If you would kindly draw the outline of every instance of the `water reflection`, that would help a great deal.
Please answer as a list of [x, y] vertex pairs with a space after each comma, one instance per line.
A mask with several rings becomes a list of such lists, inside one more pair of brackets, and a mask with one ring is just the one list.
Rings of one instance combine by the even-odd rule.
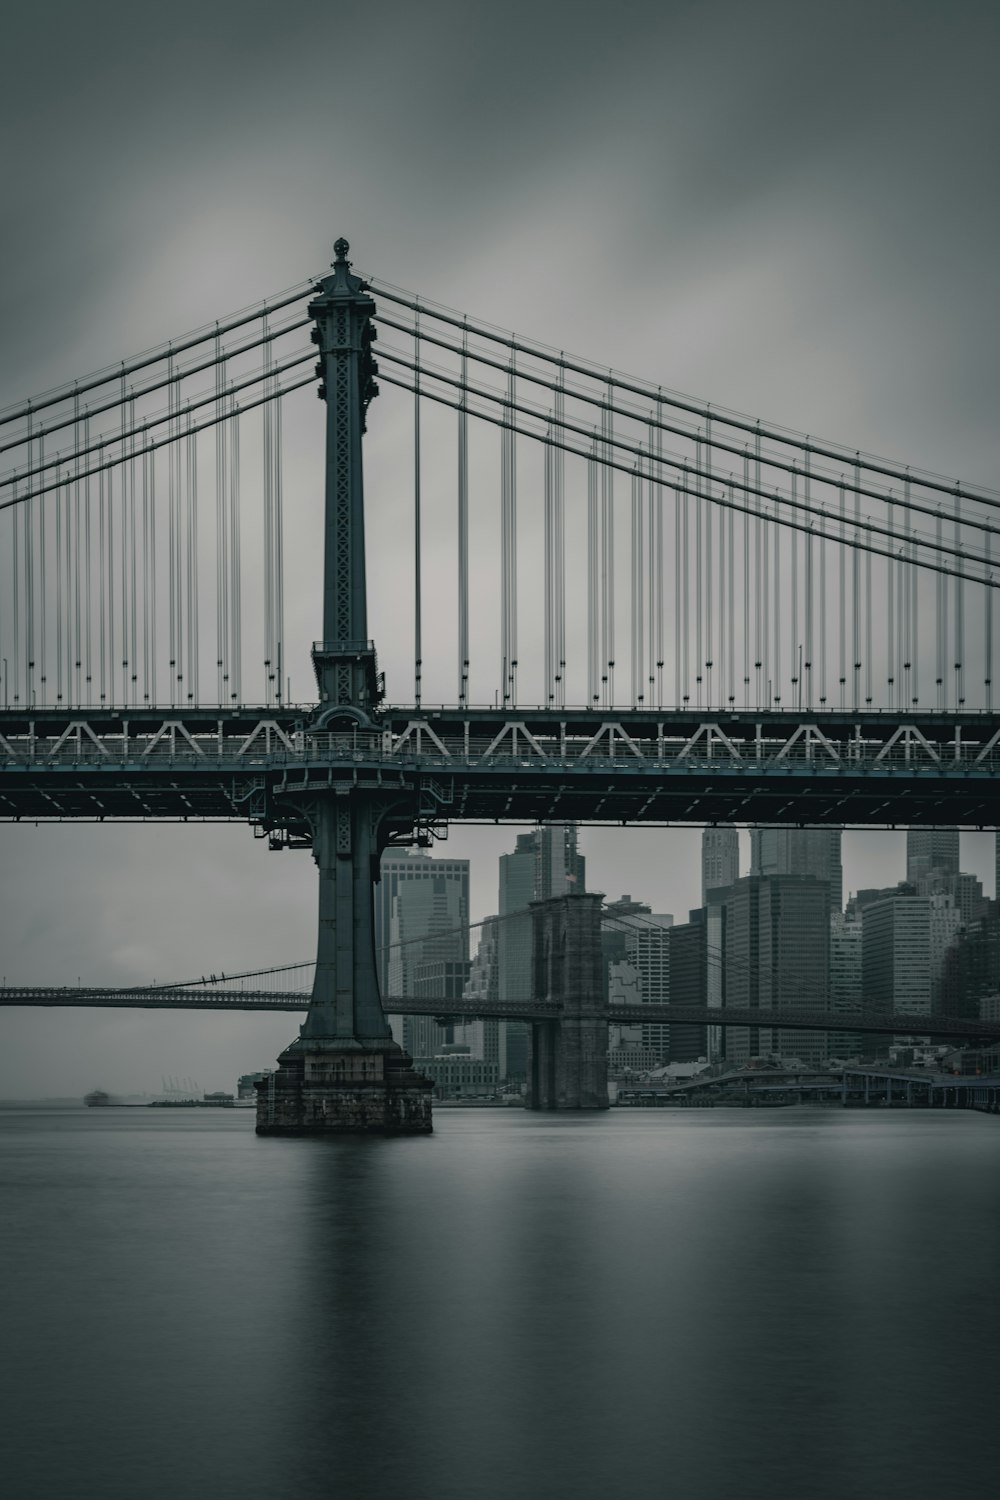
[[[1, 1265], [18, 1378], [7, 1382], [20, 1436], [21, 1494], [178, 1495], [193, 1477], [213, 1495], [329, 1494], [347, 1497], [633, 1497], [802, 1496], [953, 1493], [956, 1434], [991, 1420], [998, 1390], [991, 1369], [1000, 1321], [992, 1291], [1000, 1233], [1000, 1125], [986, 1116], [785, 1112], [616, 1113], [604, 1120], [465, 1112], [442, 1116], [430, 1141], [256, 1141], [243, 1122], [119, 1122], [97, 1130], [77, 1119], [27, 1127], [2, 1119], [7, 1217]], [[964, 1448], [962, 1474], [986, 1478], [989, 1460]]]

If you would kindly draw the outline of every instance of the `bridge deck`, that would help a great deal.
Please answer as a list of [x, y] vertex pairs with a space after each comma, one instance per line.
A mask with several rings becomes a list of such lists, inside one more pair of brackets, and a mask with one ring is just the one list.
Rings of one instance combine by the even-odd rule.
[[352, 785], [398, 791], [424, 818], [436, 821], [661, 823], [803, 823], [869, 827], [915, 824], [992, 827], [999, 821], [995, 784], [1000, 774], [1000, 714], [790, 713], [625, 711], [469, 710], [385, 709], [377, 732], [311, 733], [306, 709], [245, 708], [236, 713], [214, 710], [169, 710], [0, 712], [0, 820], [225, 820], [305, 832], [295, 804], [310, 788]]
[[[697, 1006], [643, 1004], [608, 1007], [603, 1014], [608, 1024], [658, 1024], [736, 1026], [765, 1029], [843, 1031], [853, 1033], [927, 1035], [985, 1041], [1000, 1039], [1000, 1023], [953, 1017], [862, 1012], [850, 1013], [787, 1009], [769, 1011]], [[0, 1005], [8, 1006], [226, 1010], [231, 1011], [305, 1011], [309, 1001], [308, 993], [261, 990], [230, 990], [206, 987], [176, 988], [27, 987], [9, 986], [0, 989]], [[486, 1018], [529, 1021], [558, 1021], [561, 1007], [536, 1001], [465, 1002], [441, 998], [419, 999], [406, 996], [387, 996], [382, 1003], [388, 1014], [441, 1016], [458, 1022]]]

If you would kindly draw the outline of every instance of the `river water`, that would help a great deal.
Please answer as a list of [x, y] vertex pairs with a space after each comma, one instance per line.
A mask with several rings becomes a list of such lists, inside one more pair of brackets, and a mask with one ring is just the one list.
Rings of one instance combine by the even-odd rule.
[[821, 1110], [612, 1112], [607, 1117], [540, 1117], [520, 1112], [439, 1110], [430, 1140], [258, 1141], [250, 1112], [10, 1109], [0, 1112], [1, 1483], [15, 1500], [73, 1496], [88, 1500], [327, 1496], [340, 1500], [561, 1500], [746, 1497], [943, 1496], [998, 1492], [1000, 1120], [976, 1114]]

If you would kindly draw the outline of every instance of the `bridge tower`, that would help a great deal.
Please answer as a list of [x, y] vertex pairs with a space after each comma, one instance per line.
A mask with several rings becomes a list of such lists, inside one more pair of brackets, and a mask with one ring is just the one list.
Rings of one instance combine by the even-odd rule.
[[607, 1076], [608, 1018], [602, 980], [601, 929], [602, 894], [579, 892], [531, 903], [533, 998], [561, 1007], [558, 1018], [532, 1022], [528, 1107], [535, 1110], [608, 1109]]
[[[423, 1133], [431, 1130], [431, 1082], [412, 1071], [411, 1060], [393, 1039], [381, 1004], [375, 959], [373, 892], [381, 853], [393, 829], [414, 822], [406, 788], [385, 788], [349, 774], [304, 786], [291, 804], [308, 825], [319, 874], [319, 915], [316, 972], [309, 1010], [298, 1039], [281, 1055], [277, 1072], [258, 1092], [257, 1129], [259, 1134]], [[380, 696], [375, 650], [367, 631], [362, 444], [367, 406], [377, 392], [371, 347], [375, 334], [369, 319], [376, 309], [361, 278], [351, 274], [346, 240], [337, 240], [332, 274], [321, 281], [309, 306], [319, 357], [316, 371], [327, 407], [324, 546], [323, 639], [312, 648], [320, 702], [307, 732], [325, 734], [376, 729], [371, 716]]]

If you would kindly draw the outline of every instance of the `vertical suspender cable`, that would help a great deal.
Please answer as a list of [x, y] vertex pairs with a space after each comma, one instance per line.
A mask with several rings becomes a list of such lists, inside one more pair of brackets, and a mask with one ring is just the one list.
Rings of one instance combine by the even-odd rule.
[[603, 439], [601, 473], [602, 565], [602, 586], [603, 662], [604, 700], [607, 707], [614, 702], [615, 630], [614, 575], [614, 470], [609, 466], [613, 453], [613, 420], [612, 405], [614, 398], [613, 382], [609, 376], [607, 399], [602, 411]]
[[[11, 562], [11, 595], [12, 609], [11, 632], [11, 657], [14, 675], [12, 700], [9, 677], [10, 661], [5, 665], [3, 688], [5, 709], [11, 701], [17, 706], [19, 700], [21, 674], [20, 669], [21, 650], [20, 637], [21, 607], [20, 592], [20, 552], [18, 536], [18, 516], [16, 508], [11, 511], [12, 543], [10, 552]], [[30, 467], [31, 453], [29, 442], [28, 455], [28, 467]], [[31, 501], [25, 503], [24, 509], [26, 513]], [[30, 699], [26, 691], [29, 708]], [[27, 556], [27, 542], [24, 549]], [[16, 486], [12, 493], [16, 496]]]
[[150, 669], [149, 690], [151, 702], [155, 704], [157, 700], [157, 576], [156, 553], [156, 456], [151, 452], [148, 456], [149, 468], [149, 544], [150, 566]]
[[112, 705], [115, 701], [116, 660], [115, 649], [115, 574], [114, 513], [114, 489], [113, 480], [114, 470], [108, 470], [105, 476], [105, 503], [107, 522], [107, 684], [108, 700]]
[[872, 703], [873, 685], [873, 610], [872, 587], [872, 553], [866, 549], [864, 556], [865, 578], [865, 702], [869, 707]]
[[[916, 541], [914, 537], [910, 542], [911, 566], [909, 570], [910, 584], [910, 645], [913, 669], [912, 684], [913, 696], [912, 701], [914, 705], [918, 704], [920, 692], [920, 648], [918, 628], [920, 617], [919, 609], [920, 597], [920, 571], [915, 565], [916, 553]], [[905, 488], [906, 499], [909, 500], [910, 481], [907, 477]]]
[[227, 700], [229, 688], [228, 633], [229, 614], [228, 585], [227, 463], [226, 438], [223, 428], [225, 377], [220, 337], [217, 331], [215, 338], [216, 374], [214, 414], [217, 420], [215, 430], [216, 510], [216, 614], [218, 702], [222, 706]]
[[[885, 562], [887, 629], [887, 676], [888, 708], [895, 708], [896, 660], [896, 641], [895, 634], [897, 601], [895, 595], [896, 573], [896, 565], [891, 558]], [[894, 537], [894, 508], [891, 498], [886, 507], [888, 537], [887, 548], [892, 553]]]
[[[55, 506], [55, 606], [56, 702], [61, 705], [63, 701], [63, 507], [62, 487], [56, 489], [54, 494]], [[59, 472], [58, 468], [55, 474], [58, 480]]]
[[599, 702], [600, 653], [599, 634], [600, 599], [599, 594], [599, 553], [597, 447], [596, 442], [587, 462], [588, 565], [588, 587], [587, 594], [588, 606], [587, 623], [588, 645], [588, 707]]
[[631, 703], [634, 707], [644, 701], [644, 668], [642, 652], [644, 609], [641, 546], [643, 530], [641, 474], [637, 465], [631, 476], [631, 583], [632, 593], [630, 613], [630, 647]]
[[839, 486], [840, 524], [841, 545], [838, 550], [839, 578], [839, 666], [840, 706], [842, 710], [846, 707], [846, 560], [847, 553], [846, 540], [846, 495], [842, 482]]
[[824, 521], [821, 528], [821, 536], [819, 551], [820, 594], [819, 603], [820, 639], [820, 665], [819, 700], [821, 707], [826, 705], [828, 697], [827, 674], [827, 578], [829, 554]]
[[266, 308], [262, 317], [261, 333], [265, 340], [262, 353], [262, 378], [265, 400], [261, 408], [262, 418], [262, 473], [264, 623], [263, 658], [265, 703], [274, 703], [275, 671], [274, 627], [274, 559], [273, 430], [275, 405], [274, 394], [274, 381], [270, 373], [272, 362], [272, 345], [266, 340], [270, 328]]
[[985, 671], [984, 675], [985, 705], [987, 712], [992, 712], [992, 668], [993, 646], [993, 592], [991, 558], [991, 531], [985, 532], [986, 583], [984, 589], [984, 653]]
[[[702, 706], [703, 660], [703, 571], [702, 538], [703, 519], [702, 480], [698, 477], [695, 484], [696, 493], [694, 502], [695, 512], [695, 656], [694, 660], [695, 672], [696, 700], [698, 706]], [[695, 468], [700, 471], [703, 464], [700, 435], [695, 444]]]
[[[856, 547], [852, 549], [851, 563], [852, 567], [852, 629], [853, 669], [853, 707], [856, 711], [860, 705], [861, 639], [860, 553]], [[854, 509], [855, 523], [860, 517], [860, 467], [857, 462], [855, 466]], [[855, 524], [854, 536], [858, 536], [858, 530]]]
[[[84, 487], [85, 547], [84, 578], [85, 582], [84, 620], [85, 624], [84, 648], [86, 699], [88, 706], [93, 705], [93, 686], [94, 668], [92, 652], [93, 611], [92, 521], [92, 496], [91, 477], [87, 476]], [[84, 437], [85, 445], [89, 444], [90, 432], [89, 416], [84, 422]]]
[[[728, 647], [727, 652], [728, 674], [728, 687], [727, 700], [731, 709], [735, 703], [736, 669], [735, 624], [736, 605], [737, 599], [735, 569], [735, 512], [730, 508], [726, 520], [728, 535], [728, 576], [729, 584], [726, 610], [728, 617]], [[733, 501], [733, 486], [731, 481], [728, 488], [729, 500]]]
[[[961, 555], [957, 561], [957, 576], [954, 587], [955, 619], [954, 629], [955, 641], [954, 665], [955, 673], [955, 707], [960, 710], [965, 704], [964, 681], [964, 635], [965, 619], [963, 569]], [[960, 551], [962, 544], [962, 510], [961, 497], [956, 485], [954, 532], [956, 550]]]
[[[34, 501], [25, 498], [24, 507], [24, 702], [30, 709], [34, 691]], [[31, 461], [31, 414], [28, 410], [27, 431], [27, 450], [28, 466]], [[13, 700], [18, 700], [19, 672], [13, 683]], [[39, 439], [39, 461], [43, 462], [40, 452], [43, 443]], [[15, 622], [18, 611], [15, 606]]]
[[[552, 707], [554, 670], [553, 665], [553, 592], [552, 531], [553, 526], [552, 503], [552, 461], [553, 451], [551, 440], [543, 443], [543, 570], [543, 697], [545, 704]], [[546, 428], [546, 435], [550, 440], [554, 431], [551, 419]]]
[[674, 632], [674, 707], [679, 709], [683, 700], [684, 688], [682, 670], [682, 616], [683, 602], [681, 594], [681, 561], [682, 539], [681, 497], [679, 489], [674, 489], [674, 543], [673, 562]]
[[755, 507], [758, 513], [755, 522], [755, 583], [754, 587], [755, 609], [755, 644], [756, 704], [759, 708], [763, 704], [761, 675], [766, 637], [762, 631], [763, 586], [762, 579], [762, 554], [766, 554], [766, 540], [763, 533], [761, 486], [760, 439], [760, 427], [758, 421], [755, 432], [755, 480]]
[[[813, 702], [814, 613], [814, 540], [811, 528], [804, 539], [805, 581], [805, 649], [806, 699], [807, 707], [812, 708]], [[804, 487], [804, 498], [807, 505], [811, 503], [810, 457], [807, 449], [805, 456]]]
[[148, 703], [150, 698], [150, 625], [149, 571], [149, 454], [143, 454], [141, 461], [142, 507], [143, 536], [142, 543], [142, 595], [143, 611], [142, 632], [143, 654], [142, 692], [143, 701]]
[[660, 571], [661, 561], [660, 538], [661, 516], [659, 484], [655, 481], [653, 434], [650, 434], [650, 453], [647, 476], [647, 541], [648, 599], [648, 667], [647, 706], [660, 706], [661, 698], [658, 686], [662, 668], [662, 648], [660, 639], [659, 622], [662, 606], [660, 596]]
[[[198, 434], [189, 430], [187, 441], [188, 476], [187, 491], [187, 701], [196, 705], [199, 701], [199, 645], [198, 634], [199, 612], [198, 563]], [[189, 415], [189, 429], [194, 425]]]
[[417, 707], [421, 705], [422, 687], [422, 647], [421, 540], [421, 433], [420, 380], [421, 347], [420, 338], [420, 315], [418, 310], [415, 317], [414, 346], [414, 470], [414, 700]]
[[[554, 506], [555, 582], [556, 608], [555, 635], [555, 664], [556, 668], [555, 701], [560, 707], [565, 705], [566, 640], [565, 595], [565, 465], [563, 449], [557, 447], [553, 452]], [[555, 403], [556, 423], [561, 424], [565, 416], [565, 366], [560, 362]]]
[[[47, 561], [46, 515], [47, 507], [43, 496], [39, 508], [39, 613], [38, 617], [39, 629], [39, 678], [38, 699], [39, 703], [45, 703], [47, 695], [47, 630], [48, 626], [47, 595], [48, 572]], [[44, 461], [44, 437], [39, 437], [39, 465]]]
[[[655, 577], [654, 581], [655, 593], [656, 665], [656, 707], [663, 707], [664, 695], [663, 673], [665, 662], [664, 555], [663, 491], [661, 481], [662, 430], [658, 427], [655, 435], [656, 445], [656, 480], [653, 492], [655, 499], [655, 541], [653, 549]], [[657, 420], [662, 422], [662, 404], [658, 394], [657, 409]]]
[[277, 398], [270, 403], [274, 413], [272, 434], [273, 450], [273, 476], [272, 491], [274, 534], [272, 567], [273, 571], [273, 655], [275, 678], [275, 700], [279, 706], [285, 701], [284, 650], [283, 513], [283, 412], [281, 399]]
[[[790, 557], [791, 587], [789, 644], [791, 656], [790, 667], [790, 682], [793, 700], [797, 699], [797, 706], [801, 708], [801, 689], [800, 656], [802, 648], [802, 640], [799, 625], [799, 596], [798, 533], [792, 529], [788, 538]], [[792, 500], [797, 500], [797, 473], [793, 470], [790, 483]]]
[[167, 397], [170, 416], [168, 429], [172, 440], [168, 449], [167, 463], [168, 561], [167, 577], [168, 591], [168, 636], [169, 700], [171, 706], [176, 705], [178, 692], [178, 577], [177, 512], [178, 498], [177, 467], [179, 452], [178, 420], [176, 415], [179, 393], [177, 381], [173, 379], [174, 369], [172, 349], [168, 356], [167, 370], [168, 378]]
[[[128, 462], [129, 498], [129, 528], [130, 546], [129, 569], [130, 601], [130, 648], [129, 653], [130, 673], [129, 686], [132, 704], [137, 703], [138, 679], [138, 616], [137, 529], [135, 454], [136, 441], [134, 434], [129, 440], [130, 455]], [[135, 432], [135, 397], [129, 401], [128, 414], [129, 430]]]
[[509, 443], [508, 482], [510, 529], [509, 552], [509, 605], [508, 609], [509, 629], [509, 682], [506, 692], [507, 699], [513, 705], [517, 700], [518, 632], [517, 559], [517, 446], [514, 422], [514, 410], [516, 399], [516, 352], [512, 350], [508, 376], [510, 424], [506, 434]]
[[[937, 576], [937, 610], [936, 671], [937, 705], [939, 711], [945, 707], [947, 646], [946, 642], [947, 624], [947, 583], [945, 578], [940, 572]], [[943, 520], [939, 507], [936, 522], [936, 534], [939, 547], [942, 540]]]
[[107, 613], [105, 570], [106, 555], [105, 474], [103, 470], [98, 473], [98, 611], [97, 615], [98, 635], [98, 685], [99, 701], [102, 706], [106, 703], [107, 683], [105, 668], [107, 633]]
[[[744, 705], [745, 709], [751, 706], [750, 688], [750, 649], [751, 645], [750, 606], [751, 581], [750, 576], [750, 519], [745, 513], [741, 519], [743, 546], [743, 612]], [[743, 479], [745, 488], [749, 483], [749, 454], [745, 451], [743, 461]]]
[[[240, 500], [241, 417], [231, 414], [228, 425], [231, 447], [230, 480], [231, 547], [230, 570], [231, 585], [230, 672], [231, 677], [230, 698], [234, 703], [243, 702], [241, 677], [242, 659], [241, 557]], [[230, 392], [228, 403], [231, 411], [235, 413], [237, 403], [235, 395]]]
[[[77, 478], [74, 485], [73, 505], [74, 511], [74, 537], [73, 560], [74, 588], [73, 635], [73, 661], [75, 676], [75, 703], [83, 703], [82, 690], [82, 665], [83, 655], [82, 630], [82, 593], [81, 580], [83, 547], [82, 542], [81, 509], [81, 480]], [[79, 394], [74, 392], [74, 441], [79, 446], [80, 434]]]
[[690, 702], [691, 688], [690, 622], [691, 618], [689, 565], [690, 559], [690, 531], [689, 496], [685, 488], [681, 497], [681, 520], [682, 588], [681, 621], [683, 639], [682, 646], [683, 691], [682, 700], [685, 705]]
[[[702, 483], [705, 499], [702, 504], [705, 522], [705, 551], [704, 556], [706, 581], [706, 650], [704, 663], [706, 675], [706, 705], [712, 706], [712, 669], [715, 663], [713, 627], [713, 508], [711, 504], [712, 436], [711, 415], [706, 418], [706, 439], [704, 448], [705, 474]], [[724, 582], [719, 578], [720, 598]], [[721, 654], [722, 643], [721, 635], [717, 645]]]
[[[775, 703], [780, 703], [782, 698], [781, 603], [781, 559], [782, 527], [775, 523], [773, 527], [773, 578], [772, 605], [773, 631], [772, 696]], [[781, 512], [776, 492], [775, 498], [774, 513], [776, 522]]]
[[458, 473], [457, 477], [458, 523], [458, 702], [463, 707], [467, 702], [469, 667], [469, 508], [468, 485], [468, 417], [466, 388], [468, 383], [468, 331], [466, 326], [463, 330], [461, 359], [458, 422]]

